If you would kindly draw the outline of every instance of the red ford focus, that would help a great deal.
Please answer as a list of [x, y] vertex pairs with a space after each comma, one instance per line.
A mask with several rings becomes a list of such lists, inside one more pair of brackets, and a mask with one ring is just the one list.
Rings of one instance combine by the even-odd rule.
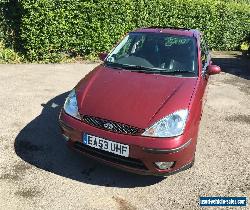
[[204, 94], [207, 84], [209, 75], [220, 73], [220, 68], [212, 64], [205, 42], [200, 32], [195, 30], [176, 28], [165, 28], [155, 27], [153, 28], [144, 28], [131, 32], [108, 54], [101, 53], [100, 57], [104, 62], [92, 71], [76, 85], [67, 98], [59, 116], [59, 120], [62, 133], [70, 146], [88, 156], [113, 166], [139, 174], [152, 175], [165, 175], [192, 167], [194, 161], [198, 131], [204, 103]]

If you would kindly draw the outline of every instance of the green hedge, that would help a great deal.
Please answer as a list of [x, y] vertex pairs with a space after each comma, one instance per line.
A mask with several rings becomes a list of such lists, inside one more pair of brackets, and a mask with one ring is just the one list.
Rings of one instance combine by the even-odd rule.
[[123, 0], [23, 0], [17, 1], [11, 0], [17, 4], [13, 8], [20, 8], [21, 14], [16, 14], [20, 21], [12, 21], [15, 33], [15, 41], [19, 44], [19, 48], [25, 53], [27, 58], [32, 61], [40, 60], [56, 62], [66, 55], [71, 56], [78, 56], [95, 55], [99, 52], [104, 51], [108, 51], [125, 33], [138, 27], [154, 25], [187, 27], [201, 29], [207, 38], [210, 48], [218, 50], [234, 50], [239, 48], [241, 42], [250, 34], [250, 5], [246, 3], [238, 3], [233, 1], [211, 0]]
[[3, 12], [4, 8], [3, 4], [4, 4], [3, 0], [0, 0], [0, 41], [4, 40], [6, 39], [5, 34], [4, 30], [5, 31], [4, 27], [5, 29], [4, 25], [5, 27], [5, 20]]
[[121, 2], [120, 0], [104, 1], [99, 1], [97, 4], [90, 1], [80, 1], [76, 0], [72, 1], [59, 0], [55, 1], [46, 0], [30, 1], [25, 0], [22, 4], [25, 9], [25, 14], [22, 21], [21, 36], [24, 47], [28, 54], [29, 58], [46, 60], [51, 58], [55, 59], [66, 54], [73, 55], [87, 55], [109, 49], [123, 33], [134, 28], [133, 20], [134, 16], [133, 11], [134, 6], [132, 1], [125, 0]]

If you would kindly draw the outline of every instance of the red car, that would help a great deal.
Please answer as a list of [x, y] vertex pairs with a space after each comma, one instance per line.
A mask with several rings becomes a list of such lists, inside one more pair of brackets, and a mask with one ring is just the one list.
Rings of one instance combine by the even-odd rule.
[[103, 53], [99, 56], [104, 62], [97, 67], [81, 80], [70, 93], [66, 100], [59, 117], [60, 126], [64, 137], [72, 148], [81, 152], [88, 156], [121, 169], [140, 174], [149, 175], [158, 175], [163, 176], [186, 169], [192, 166], [194, 161], [198, 131], [205, 99], [205, 92], [209, 75], [220, 73], [220, 67], [213, 65], [204, 40], [200, 32], [196, 30], [177, 28], [150, 27], [138, 29], [130, 33], [108, 54]]

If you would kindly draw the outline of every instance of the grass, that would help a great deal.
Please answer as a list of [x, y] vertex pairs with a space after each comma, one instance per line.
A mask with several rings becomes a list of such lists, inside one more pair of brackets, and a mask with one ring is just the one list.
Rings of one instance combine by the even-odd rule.
[[0, 41], [0, 64], [12, 64], [21, 63], [25, 62], [24, 57], [20, 55], [21, 54], [15, 52], [13, 49], [5, 47], [4, 43]]

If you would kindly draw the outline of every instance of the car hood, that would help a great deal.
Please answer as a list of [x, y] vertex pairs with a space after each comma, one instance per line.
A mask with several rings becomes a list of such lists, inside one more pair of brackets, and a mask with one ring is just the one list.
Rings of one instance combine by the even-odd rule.
[[191, 78], [177, 77], [153, 74], [148, 74], [115, 69], [110, 68], [100, 65], [83, 79], [79, 83], [76, 87], [77, 98], [79, 111], [81, 115], [88, 115], [110, 120], [127, 124], [141, 128], [146, 128], [155, 121], [177, 110], [184, 108], [188, 108], [189, 103], [196, 84], [197, 78]]

